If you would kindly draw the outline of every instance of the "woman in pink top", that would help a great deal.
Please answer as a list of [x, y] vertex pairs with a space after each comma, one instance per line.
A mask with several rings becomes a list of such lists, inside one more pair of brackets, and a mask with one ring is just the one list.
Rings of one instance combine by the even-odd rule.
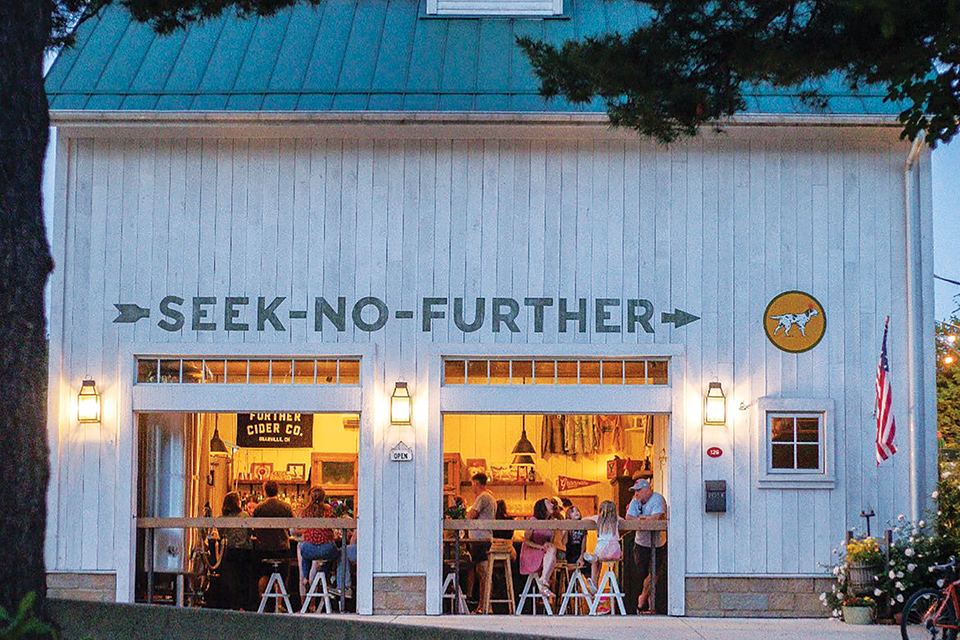
[[[549, 580], [556, 561], [556, 549], [552, 542], [554, 535], [553, 530], [529, 530], [525, 534], [520, 553], [520, 571], [522, 575], [531, 575], [539, 571], [541, 575], [537, 579], [541, 592], [548, 598], [553, 597], [553, 593], [549, 589]], [[552, 502], [545, 498], [538, 501], [534, 507], [533, 520], [547, 520], [551, 519], [553, 508]]]

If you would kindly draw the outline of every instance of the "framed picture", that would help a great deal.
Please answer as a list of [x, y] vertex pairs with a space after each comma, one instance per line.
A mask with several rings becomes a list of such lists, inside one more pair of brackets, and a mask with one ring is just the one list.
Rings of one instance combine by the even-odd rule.
[[291, 463], [286, 465], [286, 470], [288, 474], [292, 479], [301, 480], [305, 479], [306, 475], [306, 463]]
[[338, 491], [344, 491], [355, 492], [357, 485], [357, 454], [340, 454], [312, 453], [311, 458], [311, 478], [313, 486], [321, 486], [329, 493]]
[[264, 481], [270, 478], [273, 472], [273, 463], [253, 462], [250, 467], [251, 473], [251, 478], [256, 481]]
[[572, 502], [573, 506], [576, 506], [580, 512], [582, 517], [592, 516], [597, 514], [598, 504], [598, 499], [597, 495], [572, 495], [560, 494], [560, 499], [567, 498]]
[[445, 493], [458, 493], [460, 490], [462, 461], [459, 453], [444, 453], [443, 489]]

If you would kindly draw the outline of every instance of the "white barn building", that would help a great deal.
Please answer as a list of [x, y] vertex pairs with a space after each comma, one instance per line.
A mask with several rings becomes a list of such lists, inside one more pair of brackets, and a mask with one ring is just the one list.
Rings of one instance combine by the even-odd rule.
[[[930, 152], [900, 140], [894, 109], [878, 96], [833, 89], [830, 109], [816, 112], [787, 92], [750, 95], [750, 110], [713, 131], [667, 147], [608, 126], [600, 103], [581, 107], [542, 99], [515, 36], [530, 35], [555, 41], [635, 25], [643, 16], [631, 0], [472, 3], [461, 0], [330, 0], [258, 20], [225, 16], [162, 38], [114, 8], [82, 26], [76, 47], [62, 52], [46, 78], [57, 142], [50, 347], [49, 442], [52, 462], [46, 553], [51, 595], [143, 600], [144, 536], [137, 519], [165, 515], [218, 515], [225, 490], [255, 501], [260, 478], [275, 477], [288, 501], [302, 501], [307, 483], [322, 484], [358, 516], [357, 611], [441, 613], [444, 510], [479, 468], [513, 515], [530, 515], [534, 499], [561, 494], [587, 512], [603, 500], [621, 501], [634, 477], [649, 478], [668, 503], [667, 611], [673, 615], [824, 615], [815, 598], [833, 549], [870, 509], [881, 523], [925, 510], [936, 479]], [[875, 461], [874, 379], [886, 315], [899, 453], [878, 467]], [[76, 398], [86, 377], [94, 379], [102, 404], [98, 423], [78, 423]], [[391, 425], [389, 406], [397, 382], [406, 382], [413, 401], [410, 425]], [[726, 396], [720, 424], [706, 424], [705, 397], [714, 381]], [[305, 436], [266, 438], [255, 426], [270, 421], [305, 429]], [[184, 539], [163, 531], [169, 567], [184, 566]], [[511, 449], [523, 432], [535, 446], [533, 468], [518, 463]], [[724, 511], [707, 511], [707, 481], [725, 482]], [[216, 430], [228, 453], [213, 455], [208, 444]]]

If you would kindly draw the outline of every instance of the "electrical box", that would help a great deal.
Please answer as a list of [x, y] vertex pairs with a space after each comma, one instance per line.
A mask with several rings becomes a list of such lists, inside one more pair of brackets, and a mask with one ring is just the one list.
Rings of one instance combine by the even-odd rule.
[[727, 509], [726, 482], [721, 480], [715, 481], [705, 481], [705, 491], [706, 495], [705, 510], [708, 513], [725, 513]]

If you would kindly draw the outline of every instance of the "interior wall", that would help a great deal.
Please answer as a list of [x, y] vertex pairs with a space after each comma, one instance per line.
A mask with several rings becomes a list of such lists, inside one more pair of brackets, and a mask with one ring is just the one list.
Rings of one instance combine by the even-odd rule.
[[[535, 455], [537, 480], [543, 482], [543, 486], [528, 486], [524, 497], [524, 487], [493, 484], [490, 488], [495, 497], [506, 501], [509, 514], [516, 516], [528, 516], [532, 514], [533, 505], [540, 497], [560, 495], [556, 478], [563, 476], [594, 481], [598, 484], [564, 492], [563, 495], [580, 496], [596, 496], [598, 504], [604, 500], [614, 500], [614, 489], [607, 477], [607, 462], [615, 456], [643, 461], [649, 455], [655, 490], [662, 491], [664, 476], [662, 455], [666, 455], [666, 434], [667, 416], [655, 416], [647, 422], [654, 428], [654, 445], [646, 448], [644, 430], [631, 425], [639, 421], [637, 416], [629, 416], [621, 451], [571, 455], [550, 453], [543, 457], [541, 443], [544, 415], [514, 415], [446, 414], [443, 420], [443, 437], [444, 453], [459, 453], [465, 465], [470, 458], [484, 458], [488, 471], [495, 466], [509, 466], [513, 458], [511, 451], [521, 435], [525, 419], [527, 436], [537, 451]], [[472, 499], [470, 486], [461, 486], [460, 493], [468, 504]], [[468, 471], [462, 470], [464, 482], [469, 478]]]
[[[350, 417], [357, 418], [356, 414], [313, 414], [313, 448], [242, 448], [236, 451], [233, 460], [234, 473], [249, 472], [251, 463], [272, 463], [275, 471], [286, 471], [286, 464], [297, 463], [305, 464], [309, 471], [311, 452], [354, 454], [358, 453], [359, 429], [344, 428], [344, 419]], [[229, 445], [236, 445], [237, 414], [233, 413], [224, 414], [203, 414], [207, 441], [213, 434], [216, 423], [222, 440]]]

